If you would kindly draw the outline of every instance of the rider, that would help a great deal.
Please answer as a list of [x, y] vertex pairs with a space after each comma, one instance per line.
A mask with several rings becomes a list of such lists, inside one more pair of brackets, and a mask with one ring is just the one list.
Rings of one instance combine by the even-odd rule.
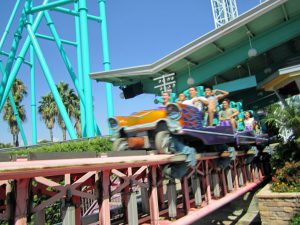
[[162, 95], [163, 102], [163, 106], [168, 106], [166, 105], [170, 104], [170, 94], [168, 92], [164, 92]]
[[229, 105], [230, 105], [230, 101], [228, 99], [224, 99], [222, 103], [223, 108], [219, 113], [219, 119], [221, 122], [224, 121], [230, 121], [231, 126], [235, 129], [236, 129], [237, 125], [235, 119], [235, 118], [239, 113], [239, 111], [238, 110], [234, 108], [230, 108]]
[[186, 100], [182, 103], [185, 104], [195, 106], [199, 111], [203, 111], [203, 104], [206, 105], [208, 105], [208, 100], [204, 97], [198, 97], [197, 95], [197, 91], [195, 87], [190, 87], [189, 90], [190, 99], [188, 100]]
[[186, 99], [186, 98], [184, 94], [185, 93], [180, 93], [178, 96], [177, 104], [178, 103], [183, 103]]
[[208, 106], [208, 110], [209, 126], [213, 126], [213, 121], [214, 115], [216, 112], [216, 107], [218, 103], [219, 100], [226, 97], [229, 93], [229, 92], [222, 90], [217, 89], [212, 91], [213, 90], [209, 87], [206, 87], [205, 90], [205, 96], [207, 99], [209, 103]]

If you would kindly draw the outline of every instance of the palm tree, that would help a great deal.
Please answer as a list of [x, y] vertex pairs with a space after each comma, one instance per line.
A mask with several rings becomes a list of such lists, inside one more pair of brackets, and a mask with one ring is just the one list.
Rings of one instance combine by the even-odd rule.
[[54, 100], [53, 95], [50, 93], [46, 94], [48, 95], [42, 96], [42, 100], [40, 101], [39, 102], [38, 112], [41, 114], [42, 118], [43, 119], [46, 126], [49, 129], [50, 133], [50, 139], [52, 143], [53, 141], [53, 130], [55, 122], [55, 119], [58, 113], [56, 104]]
[[273, 126], [279, 129], [279, 133], [287, 133], [287, 131], [291, 131], [292, 135], [292, 138], [296, 138], [296, 139], [300, 137], [300, 102], [295, 98], [291, 98], [287, 100], [285, 105], [278, 103], [276, 103], [266, 108], [266, 116], [264, 120], [265, 123], [269, 125]]
[[[61, 82], [57, 84], [57, 88], [63, 103], [70, 118], [74, 117], [76, 109], [78, 106], [79, 101], [78, 96], [77, 96], [72, 88], [69, 88], [69, 85], [63, 82]], [[58, 114], [57, 119], [58, 119], [58, 123], [62, 130], [63, 134], [63, 140], [66, 140], [66, 126], [60, 114]]]
[[75, 127], [78, 139], [79, 138], [83, 137], [82, 136], [82, 129], [80, 117], [81, 114], [80, 109], [80, 105], [79, 100], [78, 98], [75, 102], [74, 100], [75, 105], [75, 109], [74, 113], [75, 123], [74, 127]]
[[[24, 106], [21, 103], [23, 99], [27, 94], [26, 88], [24, 84], [21, 80], [17, 79], [15, 79], [14, 83], [11, 89], [16, 106], [19, 117], [23, 123], [26, 119], [26, 114]], [[13, 144], [16, 146], [20, 145], [19, 144], [18, 138], [19, 130], [16, 119], [16, 115], [14, 114], [13, 109], [9, 100], [8, 99], [3, 109], [4, 114], [3, 115], [3, 119], [8, 122], [12, 136], [13, 136]]]

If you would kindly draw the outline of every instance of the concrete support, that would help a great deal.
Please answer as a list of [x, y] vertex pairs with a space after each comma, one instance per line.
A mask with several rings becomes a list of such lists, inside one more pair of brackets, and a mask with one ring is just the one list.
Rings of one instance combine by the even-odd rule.
[[231, 168], [227, 168], [229, 169], [226, 169], [226, 177], [228, 189], [229, 192], [233, 191], [233, 187], [232, 176]]
[[220, 198], [221, 194], [220, 189], [220, 185], [219, 176], [217, 172], [213, 173], [212, 175], [213, 191], [215, 199], [216, 198]]
[[176, 184], [174, 180], [170, 180], [167, 186], [168, 205], [168, 212], [169, 218], [174, 219], [176, 218], [177, 214], [177, 201]]
[[202, 203], [202, 199], [200, 183], [199, 176], [193, 176], [191, 180], [193, 192], [194, 193], [195, 205], [198, 209], [200, 207]]
[[244, 184], [244, 182], [242, 170], [239, 166], [237, 169], [238, 176], [238, 180], [239, 186], [243, 186]]
[[137, 201], [136, 192], [135, 192], [131, 190], [129, 193], [129, 199], [127, 205], [127, 215], [128, 223], [129, 225], [133, 225], [138, 224], [138, 216]]
[[141, 191], [142, 207], [142, 211], [145, 213], [149, 213], [150, 211], [149, 204], [149, 200], [147, 188], [143, 187], [141, 187]]

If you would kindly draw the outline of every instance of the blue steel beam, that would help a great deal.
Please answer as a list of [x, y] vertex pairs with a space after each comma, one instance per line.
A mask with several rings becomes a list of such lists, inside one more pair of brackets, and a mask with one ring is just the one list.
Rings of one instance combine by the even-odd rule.
[[[248, 59], [247, 53], [249, 49], [249, 43], [250, 42], [246, 41], [239, 46], [226, 51], [221, 55], [202, 63], [197, 66], [191, 71], [191, 75], [194, 79], [196, 84], [200, 84], [210, 79], [216, 75], [221, 73], [241, 63]], [[252, 39], [252, 44], [260, 54], [291, 39], [296, 37], [300, 35], [300, 17], [297, 17], [286, 22], [281, 25], [270, 30]], [[189, 75], [185, 73], [177, 74], [177, 87], [179, 92], [184, 91], [187, 87], [186, 81]]]

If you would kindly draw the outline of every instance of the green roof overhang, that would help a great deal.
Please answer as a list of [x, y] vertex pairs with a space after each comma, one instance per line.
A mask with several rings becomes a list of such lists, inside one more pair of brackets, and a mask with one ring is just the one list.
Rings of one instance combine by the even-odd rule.
[[[247, 12], [241, 15], [234, 20], [219, 28], [214, 30], [182, 47], [152, 64], [103, 72], [97, 72], [90, 75], [93, 80], [109, 82], [116, 86], [122, 86], [127, 85], [141, 81], [145, 93], [158, 93], [158, 90], [154, 90], [155, 84], [153, 78], [161, 76], [163, 74], [176, 73], [176, 92], [178, 93], [188, 88], [187, 79], [189, 77], [188, 70], [189, 63], [191, 70], [191, 75], [195, 81], [195, 85], [215, 85], [215, 78], [220, 82], [226, 82], [250, 75], [249, 63], [252, 71], [259, 67], [261, 69], [255, 71], [257, 83], [266, 78], [263, 72], [265, 61], [265, 54], [272, 55], [273, 58], [270, 63], [273, 67], [278, 69], [278, 65], [283, 59], [276, 55], [275, 49], [294, 39], [296, 43], [300, 43], [300, 0], [269, 0]], [[258, 56], [253, 59], [248, 59], [249, 41], [250, 36], [252, 45], [258, 51]], [[286, 59], [290, 57], [299, 55], [298, 47], [291, 51], [285, 50], [282, 53]], [[236, 71], [237, 66], [241, 66], [244, 70], [241, 74]], [[256, 90], [252, 88], [252, 92]]]

